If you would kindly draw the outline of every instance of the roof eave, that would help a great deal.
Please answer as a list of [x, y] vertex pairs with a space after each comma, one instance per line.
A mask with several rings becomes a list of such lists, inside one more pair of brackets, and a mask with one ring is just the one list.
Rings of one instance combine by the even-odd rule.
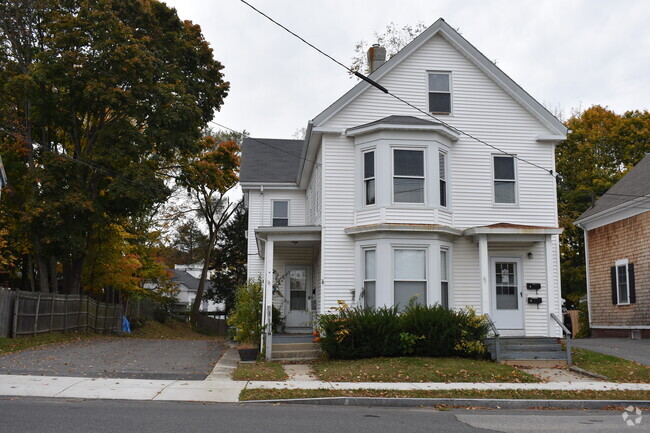
[[354, 137], [378, 131], [387, 130], [413, 131], [426, 132], [436, 132], [446, 137], [452, 141], [456, 141], [460, 138], [460, 134], [448, 127], [442, 124], [420, 125], [404, 125], [394, 124], [381, 123], [367, 126], [350, 128], [345, 131], [345, 135], [349, 137]]

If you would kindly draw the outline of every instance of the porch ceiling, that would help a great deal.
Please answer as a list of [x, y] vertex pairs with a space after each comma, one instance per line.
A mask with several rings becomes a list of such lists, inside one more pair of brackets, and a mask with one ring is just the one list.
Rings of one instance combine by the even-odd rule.
[[274, 246], [293, 247], [312, 247], [317, 242], [321, 240], [321, 226], [291, 226], [281, 227], [265, 226], [256, 228], [255, 233], [258, 250], [260, 257], [264, 258], [265, 246], [266, 242], [273, 242]]

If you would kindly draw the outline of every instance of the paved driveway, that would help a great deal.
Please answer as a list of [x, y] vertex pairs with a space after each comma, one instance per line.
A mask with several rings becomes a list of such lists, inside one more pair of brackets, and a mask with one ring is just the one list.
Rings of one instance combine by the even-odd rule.
[[215, 340], [154, 340], [131, 338], [100, 338], [91, 340], [48, 346], [0, 356], [0, 374], [62, 376], [120, 378], [202, 380], [211, 372], [214, 365], [224, 352], [224, 346]]
[[572, 340], [572, 344], [577, 347], [634, 361], [650, 367], [650, 339], [633, 340], [622, 338], [586, 338], [584, 339], [576, 339]]

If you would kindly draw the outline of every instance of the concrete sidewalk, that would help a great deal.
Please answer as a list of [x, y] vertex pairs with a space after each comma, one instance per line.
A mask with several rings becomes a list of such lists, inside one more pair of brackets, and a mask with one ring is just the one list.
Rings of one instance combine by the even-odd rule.
[[56, 397], [67, 398], [174, 401], [229, 402], [238, 402], [240, 392], [244, 389], [342, 389], [407, 390], [456, 390], [463, 389], [496, 390], [502, 389], [515, 390], [593, 390], [600, 391], [615, 390], [648, 391], [650, 397], [650, 384], [599, 382], [501, 383], [387, 383], [369, 382], [351, 383], [329, 382], [310, 380], [297, 380], [282, 382], [246, 381], [233, 381], [230, 377], [232, 370], [237, 366], [238, 354], [234, 348], [230, 348], [219, 361], [210, 375], [204, 380], [158, 380], [33, 376], [0, 375], [0, 396]]

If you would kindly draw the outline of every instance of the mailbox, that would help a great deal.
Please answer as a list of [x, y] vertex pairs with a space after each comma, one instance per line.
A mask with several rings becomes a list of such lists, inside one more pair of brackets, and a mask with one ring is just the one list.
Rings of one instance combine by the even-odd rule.
[[527, 283], [526, 286], [528, 290], [540, 290], [541, 288], [541, 284], [539, 283]]
[[542, 302], [542, 298], [540, 297], [528, 297], [527, 300], [528, 304], [533, 304], [537, 305], [537, 308], [539, 308], [539, 306]]

